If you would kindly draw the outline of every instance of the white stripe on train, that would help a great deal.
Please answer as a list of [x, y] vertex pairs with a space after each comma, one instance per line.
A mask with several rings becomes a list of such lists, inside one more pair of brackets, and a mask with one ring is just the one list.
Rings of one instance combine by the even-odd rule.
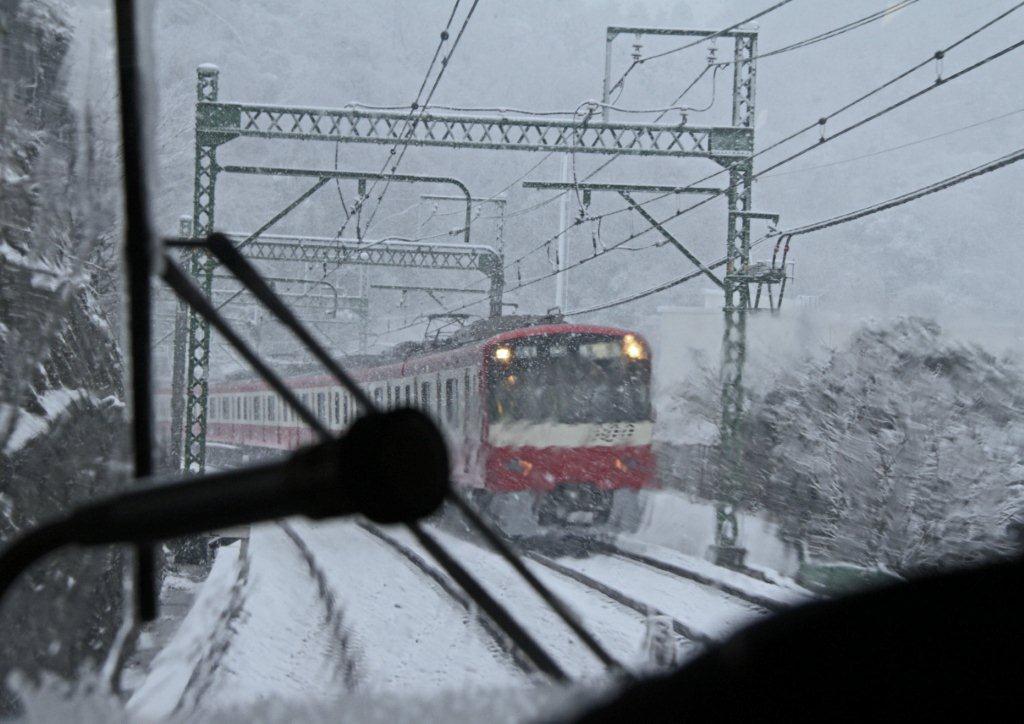
[[492, 446], [507, 447], [578, 447], [635, 446], [651, 444], [653, 423], [649, 421], [575, 424], [548, 422], [519, 422], [490, 423], [488, 441]]

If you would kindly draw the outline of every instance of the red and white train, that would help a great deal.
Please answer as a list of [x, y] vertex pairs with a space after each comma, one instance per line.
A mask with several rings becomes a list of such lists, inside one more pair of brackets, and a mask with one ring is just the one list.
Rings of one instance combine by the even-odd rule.
[[[651, 355], [646, 341], [637, 333], [611, 327], [570, 324], [548, 319], [508, 317], [474, 323], [442, 342], [400, 345], [385, 356], [348, 361], [349, 371], [383, 409], [409, 405], [426, 410], [441, 425], [451, 445], [454, 483], [468, 489], [471, 496], [508, 533], [530, 532], [551, 525], [611, 526], [617, 529], [632, 529], [640, 518], [639, 490], [654, 485], [655, 463], [652, 450]], [[313, 434], [266, 384], [251, 379], [210, 385], [207, 440], [209, 450], [259, 451], [291, 449], [313, 441]], [[353, 399], [330, 376], [298, 375], [286, 379], [304, 401], [331, 430], [342, 431], [359, 414]]]

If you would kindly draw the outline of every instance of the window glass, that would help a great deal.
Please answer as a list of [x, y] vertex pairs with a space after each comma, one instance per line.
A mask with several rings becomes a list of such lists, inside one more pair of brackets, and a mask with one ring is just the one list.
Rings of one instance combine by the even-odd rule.
[[448, 378], [445, 382], [445, 420], [450, 423], [454, 421], [456, 416], [456, 411], [458, 407], [457, 390], [456, 379]]
[[[132, 391], [133, 343], [126, 266], [145, 247], [176, 260], [251, 349], [296, 390], [304, 415], [338, 429], [361, 411], [294, 338], [220, 263], [160, 239], [228, 232], [290, 310], [384, 411], [414, 404], [447, 429], [453, 481], [532, 561], [629, 673], [658, 673], [780, 608], [870, 585], [1024, 554], [1024, 359], [1021, 124], [1024, 6], [1010, 1], [791, 2], [547, 1], [0, 0], [0, 548], [94, 499], [147, 487], [132, 480], [131, 418], [147, 401]], [[418, 705], [423, 718], [507, 719], [506, 694], [541, 697], [522, 661], [395, 547], [427, 552], [397, 529], [392, 546], [343, 520], [292, 520], [289, 531], [273, 524], [157, 543], [160, 620], [121, 637], [131, 623], [131, 546], [62, 551], [39, 565], [0, 602], [0, 714], [51, 710], [18, 704], [16, 691], [59, 676], [71, 691], [119, 691], [106, 718], [220, 720], [231, 705], [278, 711], [276, 698], [304, 698], [314, 708], [353, 681], [377, 700]], [[154, 481], [263, 464], [317, 438], [218, 332], [209, 330], [153, 273], [151, 378], [158, 390]], [[122, 129], [113, 10], [138, 7], [147, 185], [151, 242], [126, 248]], [[444, 546], [508, 605], [572, 679], [597, 688], [607, 673], [477, 541], [429, 521]], [[482, 690], [486, 715], [463, 715], [462, 697]], [[251, 433], [260, 425], [286, 427], [271, 443]], [[78, 672], [102, 671], [103, 687], [90, 687]]]

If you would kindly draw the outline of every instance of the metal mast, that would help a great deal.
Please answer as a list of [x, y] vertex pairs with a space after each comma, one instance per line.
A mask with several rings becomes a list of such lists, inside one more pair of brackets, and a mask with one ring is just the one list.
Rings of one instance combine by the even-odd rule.
[[[743, 372], [746, 356], [746, 319], [751, 300], [749, 279], [752, 182], [752, 159], [748, 158], [733, 161], [729, 168], [728, 213], [726, 240], [726, 272], [723, 280], [725, 297], [721, 371], [721, 485], [716, 506], [715, 544], [712, 552], [716, 563], [738, 567], [744, 564], [745, 551], [737, 543], [739, 529], [736, 510], [742, 487], [738, 469], [742, 450], [740, 431], [744, 403]], [[755, 93], [757, 33], [737, 33], [735, 38], [732, 113], [733, 126], [753, 129], [755, 118]]]

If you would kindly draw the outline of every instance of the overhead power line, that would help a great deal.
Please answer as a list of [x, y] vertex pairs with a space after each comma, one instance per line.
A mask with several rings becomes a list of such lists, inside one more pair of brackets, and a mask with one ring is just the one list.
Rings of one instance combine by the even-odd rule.
[[[782, 47], [755, 55], [752, 60], [766, 58], [806, 47], [844, 34], [884, 18], [917, 2], [919, 0], [901, 0], [892, 5], [863, 17]], [[612, 87], [621, 89], [627, 77], [638, 67], [648, 61], [665, 57], [686, 50], [722, 34], [727, 30], [663, 52], [636, 59], [632, 63]], [[785, 4], [784, 3], [769, 8], [756, 16], [730, 27], [731, 30], [766, 14]], [[734, 61], [723, 61], [721, 65], [728, 65]]]
[[[750, 158], [756, 158], [782, 145], [815, 128], [824, 127], [827, 121], [852, 108], [949, 52], [1024, 6], [1022, 1], [963, 36], [925, 60], [900, 73], [816, 121], [805, 126], [753, 154]], [[996, 52], [946, 78], [938, 81], [828, 136], [824, 136], [818, 141], [753, 175], [755, 179], [853, 130], [886, 114], [950, 81], [963, 76], [1024, 45], [1023, 39]], [[567, 267], [563, 271], [571, 270], [613, 251], [651, 229], [647, 228], [640, 232], [632, 234], [621, 241]], [[577, 224], [573, 223], [505, 265], [504, 270], [514, 267], [531, 255], [539, 251]], [[708, 196], [659, 222], [664, 224], [696, 209], [723, 195], [724, 191], [718, 194]], [[555, 271], [523, 282], [505, 290], [510, 293], [552, 277], [561, 272]], [[598, 220], [631, 210], [630, 205], [589, 218]], [[695, 186], [725, 173], [728, 169], [724, 168], [686, 185]], [[446, 310], [450, 312], [459, 311], [482, 301], [487, 297], [482, 297]], [[636, 205], [641, 207], [675, 194], [671, 192], [655, 196]], [[399, 331], [415, 325], [408, 325], [391, 331]]]
[[[443, 45], [449, 38], [449, 30], [462, 0], [455, 0], [453, 7], [435, 52], [410, 111], [410, 116], [403, 128], [402, 137], [390, 150], [381, 169], [381, 175], [391, 164], [391, 174], [396, 172], [407, 150], [415, 129], [436, 91], [453, 55], [459, 44], [480, 0], [473, 1], [449, 50], [440, 61], [440, 67], [425, 99], [421, 101], [421, 97]], [[390, 185], [390, 180], [388, 180], [379, 196], [363, 231], [368, 230]], [[377, 181], [375, 181], [367, 197], [371, 196]], [[366, 200], [361, 198], [360, 206]]]
[[[775, 169], [884, 115], [924, 95], [949, 82], [965, 75], [1024, 45], [1023, 40], [1008, 46], [945, 78], [941, 79], [902, 99], [833, 133], [754, 174], [755, 180]], [[1021, 2], [919, 63], [828, 114], [788, 135], [753, 154], [751, 158], [756, 158], [816, 128], [824, 129], [829, 121], [932, 62], [935, 57], [943, 57], [950, 51], [1023, 6]], [[508, 264], [508, 268], [542, 249], [553, 240], [576, 224], [574, 223], [533, 248]], [[664, 220], [670, 221], [710, 202], [725, 192], [707, 197]], [[687, 185], [691, 186], [698, 185], [726, 173], [728, 169], [723, 168], [694, 181]], [[592, 217], [588, 220], [597, 220], [629, 211], [631, 207], [626, 206]], [[638, 204], [644, 206], [673, 195], [671, 192], [652, 197]]]
[[[975, 178], [1024, 160], [1024, 147], [1006, 155], [968, 170], [889, 199], [857, 210], [799, 227], [769, 234], [752, 243], [752, 248], [772, 238], [789, 237], [811, 233], [847, 223], [912, 202], [925, 196], [945, 190]], [[565, 316], [571, 316], [604, 310], [636, 301], [682, 284], [702, 274], [700, 269], [677, 278], [623, 298], [610, 302], [567, 312]], [[711, 269], [721, 267], [726, 259], [722, 258], [707, 266]]]
[[754, 21], [792, 2], [792, 0], [783, 0], [751, 16], [707, 36], [703, 36], [699, 39], [675, 48], [655, 54], [636, 59], [623, 74], [609, 89], [609, 93], [613, 92], [622, 85], [633, 70], [647, 61], [656, 59], [680, 52], [715, 39], [744, 25]]
[[[803, 48], [836, 37], [884, 18], [917, 2], [919, 0], [903, 0], [881, 10], [846, 24], [776, 49], [764, 52], [754, 56], [753, 60], [761, 59]], [[734, 61], [725, 61], [729, 64]]]
[[925, 137], [865, 154], [821, 164], [772, 173], [766, 173], [758, 178], [762, 181], [837, 166], [882, 155], [911, 147], [934, 140], [979, 127], [1023, 113], [1024, 107], [1012, 111]]
[[952, 187], [1015, 163], [1024, 159], [1024, 147], [997, 159], [896, 197], [847, 213], [792, 229], [777, 232], [771, 236], [796, 236], [822, 230], [846, 223], [905, 204], [923, 197]]
[[[827, 122], [874, 96], [940, 58], [1024, 6], [1024, 2], [1019, 2], [930, 56], [881, 84], [841, 106], [830, 113], [802, 127], [753, 154], [754, 159], [816, 128], [824, 127]], [[755, 178], [810, 151], [820, 145], [854, 129], [850, 127], [830, 136], [756, 175]], [[532, 206], [507, 213], [507, 219], [535, 210], [555, 201], [569, 191], [562, 191]], [[549, 242], [549, 238], [506, 265], [506, 270], [543, 249]], [[631, 207], [625, 206], [604, 214], [589, 217], [593, 221], [628, 211]], [[617, 157], [611, 157], [582, 180], [588, 180], [612, 163]], [[699, 184], [725, 173], [723, 169], [695, 181], [688, 185]], [[1015, 48], [1013, 46], [979, 62], [978, 67]], [[640, 202], [641, 207], [672, 195], [664, 194]], [[973, 66], [943, 80], [946, 82], [976, 68]], [[714, 199], [710, 197], [683, 211], [685, 213]], [[550, 238], [556, 238], [577, 224], [573, 223]], [[937, 87], [938, 83], [924, 89], [915, 96], [924, 94]], [[883, 110], [879, 115], [899, 107], [895, 106]], [[875, 118], [870, 117], [861, 122], [865, 123]], [[719, 35], [729, 30], [718, 31]], [[770, 12], [776, 6], [763, 12]], [[691, 46], [702, 41], [695, 41]], [[913, 98], [902, 101], [907, 102]]]

